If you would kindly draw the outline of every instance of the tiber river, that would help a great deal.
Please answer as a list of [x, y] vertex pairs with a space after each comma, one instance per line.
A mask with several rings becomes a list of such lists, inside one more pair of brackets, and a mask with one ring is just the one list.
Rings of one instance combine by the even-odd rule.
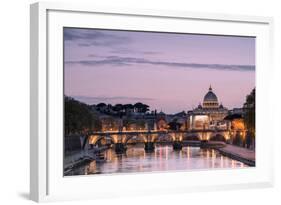
[[156, 145], [154, 153], [146, 153], [142, 146], [128, 146], [127, 152], [124, 154], [116, 154], [112, 148], [104, 152], [105, 161], [101, 162], [95, 162], [95, 161], [77, 168], [66, 174], [69, 175], [79, 175], [100, 174], [123, 173], [148, 172], [157, 171], [164, 171], [187, 170], [201, 169], [224, 168], [242, 168], [248, 166], [243, 163], [221, 155], [216, 151], [212, 149], [202, 149], [199, 147], [183, 147], [181, 151], [174, 151], [171, 145]]

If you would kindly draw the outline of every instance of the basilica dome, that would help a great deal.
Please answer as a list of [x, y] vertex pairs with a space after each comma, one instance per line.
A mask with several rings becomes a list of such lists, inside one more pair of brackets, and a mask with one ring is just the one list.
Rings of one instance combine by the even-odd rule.
[[210, 86], [209, 90], [205, 96], [204, 95], [203, 106], [205, 108], [218, 108], [219, 106], [218, 99], [216, 95], [212, 90], [212, 87]]
[[213, 93], [211, 86], [210, 87], [208, 93], [206, 94], [204, 98], [204, 102], [207, 101], [218, 101], [218, 100], [217, 96]]

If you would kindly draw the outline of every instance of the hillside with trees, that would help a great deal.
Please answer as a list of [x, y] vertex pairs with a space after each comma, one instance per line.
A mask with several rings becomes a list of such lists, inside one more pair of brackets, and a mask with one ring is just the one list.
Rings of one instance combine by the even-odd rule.
[[90, 130], [100, 130], [101, 128], [101, 123], [96, 115], [91, 111], [91, 107], [88, 105], [84, 103], [78, 101], [70, 97], [65, 96], [64, 99], [64, 114], [65, 126], [64, 130], [66, 135], [71, 134], [75, 134], [82, 133], [86, 132]]
[[255, 140], [255, 133], [256, 129], [255, 118], [255, 87], [248, 96], [247, 94], [246, 101], [244, 104], [243, 108], [245, 112], [244, 115], [245, 124], [248, 131], [247, 138], [250, 141], [246, 144], [250, 144], [250, 143]]

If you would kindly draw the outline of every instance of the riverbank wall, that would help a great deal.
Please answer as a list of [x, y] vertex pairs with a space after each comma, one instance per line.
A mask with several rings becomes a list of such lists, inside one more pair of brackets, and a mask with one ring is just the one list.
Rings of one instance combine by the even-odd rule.
[[214, 141], [208, 141], [204, 142], [198, 141], [183, 141], [183, 145], [185, 146], [202, 147], [200, 148], [214, 149], [216, 150], [221, 154], [232, 159], [242, 162], [247, 165], [253, 167], [255, 166], [255, 151], [250, 149], [245, 148], [236, 146], [234, 145], [224, 143], [226, 142]]
[[224, 147], [216, 148], [215, 149], [221, 154], [228, 157], [238, 161], [242, 162], [247, 165], [253, 167], [255, 166], [255, 151], [253, 150], [228, 144], [227, 143]]
[[99, 153], [100, 153], [108, 149], [110, 147], [106, 146], [104, 146], [102, 147], [89, 149], [81, 150], [83, 149], [73, 151], [71, 152], [66, 152], [64, 158], [64, 173], [66, 173], [77, 167], [81, 166], [90, 162], [94, 160], [99, 161]]

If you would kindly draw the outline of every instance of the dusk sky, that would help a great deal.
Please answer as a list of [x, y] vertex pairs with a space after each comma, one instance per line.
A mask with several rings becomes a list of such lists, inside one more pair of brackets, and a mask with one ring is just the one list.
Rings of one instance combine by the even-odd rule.
[[242, 37], [186, 34], [143, 32], [86, 29], [64, 28], [64, 73], [65, 94], [88, 104], [96, 104], [101, 102], [113, 104], [142, 102], [149, 105], [151, 110], [157, 109], [169, 114], [189, 110], [198, 106], [211, 85], [220, 102], [229, 109], [236, 107], [242, 107], [246, 97], [255, 86], [255, 37]]

